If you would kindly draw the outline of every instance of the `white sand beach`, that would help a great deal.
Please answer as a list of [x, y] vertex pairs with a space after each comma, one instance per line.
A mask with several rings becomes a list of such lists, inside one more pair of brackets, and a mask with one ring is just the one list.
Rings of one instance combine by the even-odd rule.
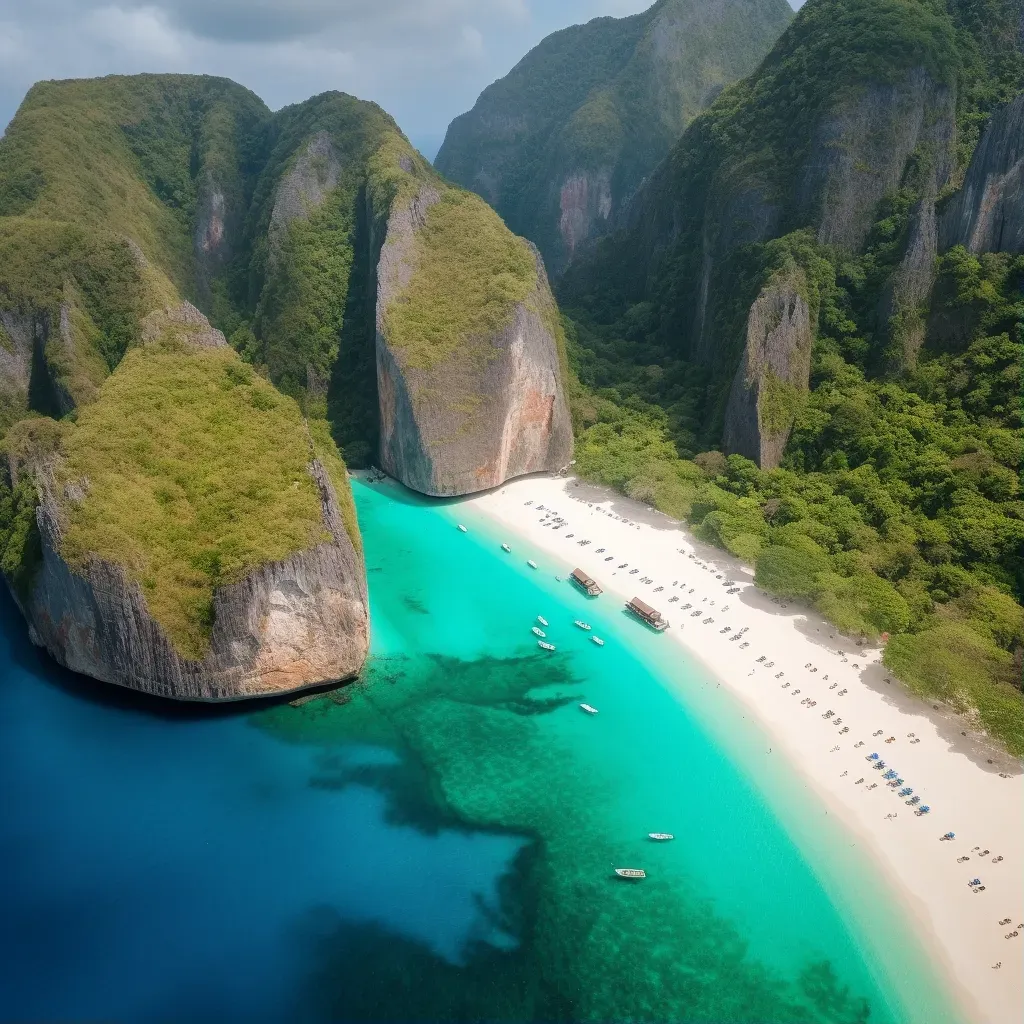
[[[604, 587], [603, 601], [619, 602], [638, 595], [672, 622], [664, 642], [682, 644], [749, 708], [772, 743], [772, 750], [790, 760], [829, 809], [856, 834], [859, 849], [870, 851], [907, 907], [906, 912], [971, 1021], [1011, 1024], [1024, 1020], [1024, 776], [1020, 762], [998, 752], [957, 717], [908, 695], [880, 664], [881, 651], [859, 648], [812, 612], [765, 597], [753, 584], [753, 572], [727, 553], [698, 542], [672, 520], [633, 501], [570, 478], [534, 476], [467, 499], [459, 508], [472, 508], [504, 526], [518, 556], [551, 559], [540, 567], [565, 576], [577, 565]], [[931, 813], [917, 816], [866, 759], [874, 751], [898, 770]], [[726, 581], [734, 581], [739, 591], [727, 595]], [[952, 841], [939, 840], [949, 830], [956, 834]], [[978, 877], [984, 888], [967, 884]]]

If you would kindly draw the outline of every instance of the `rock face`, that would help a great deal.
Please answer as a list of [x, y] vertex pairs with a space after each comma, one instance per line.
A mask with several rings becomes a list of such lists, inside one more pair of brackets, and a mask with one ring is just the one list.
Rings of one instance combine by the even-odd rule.
[[391, 344], [387, 335], [386, 313], [414, 272], [414, 234], [422, 227], [427, 209], [440, 198], [437, 190], [427, 184], [411, 201], [397, 204], [390, 216], [378, 266], [376, 354], [380, 412], [380, 454], [382, 469], [413, 489], [432, 496], [464, 495], [496, 486], [510, 478], [534, 472], [562, 469], [572, 458], [572, 427], [567, 403], [562, 388], [558, 343], [548, 325], [556, 314], [540, 254], [533, 248], [537, 274], [530, 294], [515, 306], [505, 329], [458, 349], [454, 354], [427, 369], [412, 366], [401, 348]]
[[185, 301], [177, 305], [153, 311], [143, 320], [142, 329], [143, 343], [150, 343], [159, 338], [169, 336], [182, 343], [202, 349], [227, 347], [227, 342], [223, 333], [212, 327], [206, 317], [191, 303]]
[[936, 84], [922, 68], [914, 68], [898, 83], [863, 86], [856, 98], [818, 124], [810, 157], [804, 168], [798, 194], [799, 207], [818, 225], [818, 241], [853, 252], [862, 245], [873, 222], [879, 201], [903, 182], [910, 157], [920, 147], [931, 155], [931, 175], [941, 186], [950, 175], [955, 124], [955, 96], [950, 89]]
[[575, 255], [613, 227], [618, 212], [665, 155], [688, 123], [712, 101], [723, 87], [753, 71], [793, 16], [789, 6], [777, 0], [658, 0], [647, 11], [623, 19], [601, 18], [549, 35], [506, 76], [483, 91], [473, 109], [453, 121], [434, 164], [441, 173], [484, 197], [502, 216], [513, 231], [536, 242], [553, 274], [560, 274]]
[[943, 213], [941, 224], [941, 243], [944, 250], [960, 243], [973, 252], [1024, 252], [1024, 93], [994, 114], [974, 153], [962, 188]]
[[321, 206], [329, 192], [337, 186], [341, 164], [330, 135], [326, 132], [319, 132], [310, 139], [278, 186], [269, 228], [271, 259], [279, 248], [291, 223], [298, 219], [306, 217]]
[[0, 310], [0, 437], [8, 426], [28, 411], [29, 392], [34, 348], [37, 343], [37, 336], [45, 334], [44, 326], [35, 317], [12, 310], [8, 311]]
[[199, 663], [179, 657], [161, 628], [149, 615], [141, 589], [119, 567], [100, 561], [90, 562], [83, 573], [73, 572], [60, 556], [61, 536], [59, 505], [53, 493], [53, 473], [44, 468], [36, 474], [44, 496], [36, 511], [44, 558], [30, 595], [19, 600], [30, 627], [31, 638], [65, 667], [97, 679], [159, 696], [193, 701], [223, 701], [281, 694], [316, 685], [350, 679], [359, 672], [368, 651], [368, 602], [362, 561], [343, 527], [337, 496], [321, 464], [314, 460], [309, 467], [320, 491], [324, 523], [334, 539], [281, 562], [265, 565], [240, 582], [215, 593], [215, 617], [209, 654]]
[[780, 464], [801, 397], [808, 389], [813, 332], [809, 308], [801, 292], [802, 272], [794, 271], [765, 287], [751, 307], [747, 324], [747, 343], [729, 395], [723, 438], [724, 450], [751, 458], [763, 469], [774, 469]]
[[926, 317], [924, 311], [933, 286], [935, 273], [934, 266], [938, 251], [938, 230], [934, 198], [929, 196], [918, 202], [913, 213], [905, 252], [902, 261], [883, 291], [879, 312], [879, 321], [894, 343], [889, 361], [894, 369], [913, 367], [925, 339], [926, 329]]

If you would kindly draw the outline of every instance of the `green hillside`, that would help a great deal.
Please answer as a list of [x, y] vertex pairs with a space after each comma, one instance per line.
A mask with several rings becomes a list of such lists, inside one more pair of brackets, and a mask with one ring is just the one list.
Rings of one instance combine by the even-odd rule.
[[[1018, 753], [1024, 751], [1024, 608], [1024, 508], [1019, 487], [1024, 441], [1021, 394], [1024, 260], [1019, 253], [973, 253], [958, 245], [932, 257], [916, 247], [957, 190], [990, 112], [1024, 88], [1019, 2], [1006, 0], [809, 0], [758, 70], [726, 92], [691, 125], [632, 206], [629, 226], [569, 270], [559, 294], [571, 321], [572, 358], [584, 386], [577, 398], [578, 465], [582, 472], [691, 521], [700, 536], [756, 564], [759, 586], [814, 606], [846, 632], [869, 637], [890, 633], [885, 662], [912, 688], [968, 712]], [[807, 389], [765, 389], [761, 414], [793, 428], [779, 468], [763, 467], [720, 448], [752, 302], [779, 278], [801, 282], [815, 337]], [[899, 288], [914, 275], [926, 285], [901, 305]]]
[[[320, 496], [306, 467], [317, 456], [334, 481], [354, 545], [359, 539], [343, 464], [328, 431], [220, 342], [198, 312], [160, 313], [190, 299], [226, 326], [244, 318], [246, 296], [236, 294], [233, 272], [253, 258], [246, 227], [261, 179], [285, 158], [291, 124], [287, 112], [276, 119], [255, 95], [230, 81], [210, 77], [146, 75], [39, 84], [30, 91], [0, 145], [0, 456], [0, 564], [15, 588], [26, 594], [40, 555], [34, 512], [40, 493], [35, 471], [50, 466], [61, 515], [62, 556], [74, 568], [96, 558], [116, 564], [141, 586], [150, 612], [185, 658], [202, 658], [210, 640], [214, 589], [236, 582], [262, 563], [281, 560], [326, 538]], [[270, 331], [291, 343], [285, 327], [275, 322]]]
[[[752, 70], [793, 16], [785, 0], [734, 0], [712, 6], [692, 0], [659, 0], [647, 12], [623, 19], [601, 18], [551, 34], [525, 56], [506, 77], [486, 88], [471, 111], [454, 120], [434, 164], [444, 175], [487, 198], [516, 233], [526, 235], [539, 246], [551, 270], [560, 271], [580, 242], [607, 229], [608, 220], [668, 151], [688, 122], [726, 85]], [[584, 223], [570, 229], [566, 218], [583, 217]]]

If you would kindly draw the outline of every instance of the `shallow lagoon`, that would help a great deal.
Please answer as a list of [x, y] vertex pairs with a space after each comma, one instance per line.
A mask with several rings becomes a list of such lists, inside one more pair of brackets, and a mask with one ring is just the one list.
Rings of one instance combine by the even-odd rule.
[[[486, 523], [468, 520], [470, 535], [454, 530], [460, 508], [417, 500], [396, 486], [356, 483], [355, 489], [366, 546], [373, 616], [373, 658], [363, 680], [332, 699], [262, 708], [176, 708], [93, 685], [62, 672], [30, 646], [11, 602], [0, 598], [0, 767], [8, 800], [0, 825], [4, 883], [0, 903], [0, 982], [6, 1017], [153, 1020], [436, 1020], [951, 1021], [912, 939], [891, 915], [884, 887], [848, 851], [847, 836], [818, 824], [821, 813], [781, 765], [763, 771], [759, 736], [704, 674], [606, 600], [589, 601], [555, 578], [566, 566], [526, 567], [527, 551], [504, 555]], [[540, 652], [529, 629], [538, 613], [549, 619], [555, 654]], [[639, 885], [616, 881], [612, 866], [644, 866], [650, 877]], [[571, 623], [586, 617], [608, 644], [598, 649]], [[647, 831], [673, 831], [675, 843], [650, 844]], [[601, 708], [596, 719], [578, 711], [581, 699]]]

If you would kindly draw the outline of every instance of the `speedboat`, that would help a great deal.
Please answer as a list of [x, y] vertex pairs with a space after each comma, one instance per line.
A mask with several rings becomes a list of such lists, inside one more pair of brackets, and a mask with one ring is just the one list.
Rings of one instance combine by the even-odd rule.
[[509, 545], [506, 543], [502, 543], [501, 546], [502, 550], [506, 552], [507, 553], [511, 553], [511, 549]]
[[574, 624], [579, 628], [585, 631], [590, 631], [592, 627], [587, 623], [581, 620], [574, 620]]
[[532, 560], [528, 560], [527, 562], [528, 566], [535, 570], [538, 568], [537, 563]]
[[597, 709], [590, 705], [585, 703], [582, 703], [578, 706], [588, 714], [595, 715], [599, 713]]
[[555, 645], [549, 643], [543, 640], [538, 641], [539, 647], [545, 650], [552, 651], [556, 651]]
[[591, 636], [591, 641], [599, 646], [604, 646], [606, 641], [596, 636]]
[[537, 636], [541, 638], [546, 638], [546, 633], [538, 627], [532, 627], [532, 632]]
[[651, 832], [653, 833], [648, 833], [648, 838], [655, 841], [665, 841], [674, 840], [674, 834]]
[[616, 875], [622, 878], [631, 879], [642, 879], [646, 877], [646, 873], [643, 869], [627, 868], [615, 868], [614, 870]]
[[463, 533], [467, 533], [468, 531], [466, 526], [462, 524], [458, 524], [458, 530]]
[[538, 615], [537, 620], [540, 624], [546, 627], [550, 623], [542, 616]]

